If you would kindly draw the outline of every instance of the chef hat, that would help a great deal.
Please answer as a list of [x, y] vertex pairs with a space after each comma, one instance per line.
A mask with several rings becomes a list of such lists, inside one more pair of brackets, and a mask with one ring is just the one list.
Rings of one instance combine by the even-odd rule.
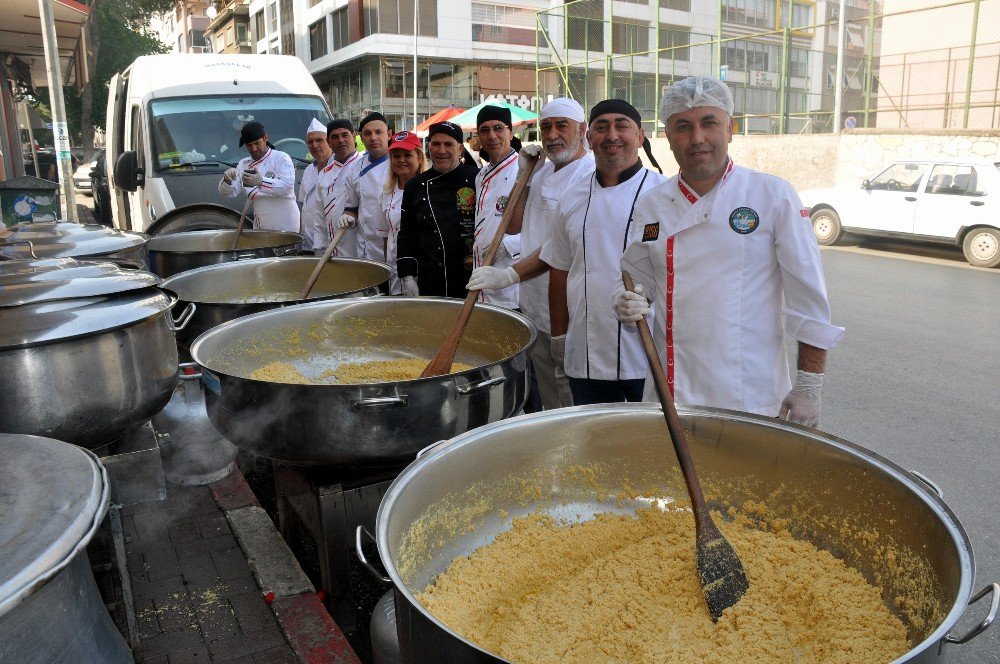
[[692, 76], [676, 82], [665, 91], [661, 100], [659, 111], [661, 119], [665, 121], [673, 114], [685, 112], [695, 107], [713, 107], [722, 110], [732, 117], [734, 110], [734, 103], [732, 94], [726, 83], [716, 78], [704, 76]]
[[585, 122], [586, 118], [585, 112], [582, 106], [576, 101], [570, 98], [561, 97], [550, 100], [542, 109], [539, 118], [540, 120], [554, 117], [563, 117], [578, 122]]
[[253, 121], [245, 124], [241, 129], [240, 136], [239, 147], [263, 138], [266, 133], [264, 126], [261, 123]]
[[346, 129], [352, 133], [354, 133], [354, 128], [350, 121], [346, 119], [335, 119], [328, 123], [326, 129], [328, 135], [335, 130], [340, 129]]
[[460, 144], [463, 143], [464, 135], [460, 126], [448, 121], [431, 124], [428, 130], [428, 139], [439, 133], [443, 133], [451, 137]]
[[492, 104], [487, 104], [480, 109], [477, 115], [476, 121], [477, 127], [488, 121], [496, 120], [501, 122], [509, 128], [512, 128], [512, 117], [510, 109], [506, 107]]
[[314, 117], [311, 121], [306, 133], [307, 135], [311, 133], [321, 133], [327, 136], [327, 130], [325, 125], [316, 118]]

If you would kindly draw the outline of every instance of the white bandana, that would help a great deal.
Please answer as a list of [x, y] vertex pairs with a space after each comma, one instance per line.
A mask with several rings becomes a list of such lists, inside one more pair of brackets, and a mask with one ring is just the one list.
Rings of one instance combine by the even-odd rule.
[[543, 108], [539, 117], [540, 120], [555, 117], [563, 117], [578, 122], [584, 122], [586, 118], [584, 109], [578, 102], [570, 98], [560, 97], [549, 101]]

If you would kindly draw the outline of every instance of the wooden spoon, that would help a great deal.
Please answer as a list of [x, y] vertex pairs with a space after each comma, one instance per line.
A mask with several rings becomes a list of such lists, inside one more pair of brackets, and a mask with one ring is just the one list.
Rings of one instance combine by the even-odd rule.
[[323, 269], [328, 262], [334, 250], [348, 229], [346, 228], [339, 228], [336, 232], [330, 244], [317, 263], [317, 264], [299, 295], [298, 299], [303, 300], [307, 298], [315, 284]]
[[[636, 322], [647, 360], [651, 368], [666, 423], [692, 503], [696, 529], [696, 562], [701, 585], [712, 620], [716, 622], [724, 610], [736, 604], [750, 587], [741, 562], [732, 546], [719, 530], [712, 518], [704, 498], [682, 426], [676, 411], [666, 377], [645, 318]], [[634, 292], [634, 285], [630, 275], [623, 270], [622, 275], [625, 288]]]
[[[421, 374], [420, 378], [450, 374], [456, 351], [480, 292], [478, 289], [468, 293], [463, 307], [450, 333], [438, 351]], [[538, 157], [527, 156], [526, 168], [520, 170], [504, 210], [500, 223], [483, 259], [483, 265], [488, 266], [492, 264], [515, 210], [526, 192], [528, 183], [537, 163]]]
[[251, 203], [251, 198], [248, 196], [247, 200], [243, 208], [238, 224], [232, 248], [234, 251], [238, 248], [238, 244], [249, 207]]

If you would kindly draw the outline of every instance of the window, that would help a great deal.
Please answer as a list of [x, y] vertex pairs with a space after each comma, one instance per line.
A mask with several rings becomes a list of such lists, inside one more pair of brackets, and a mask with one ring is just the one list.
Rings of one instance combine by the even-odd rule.
[[308, 0], [308, 7], [310, 8], [316, 6], [322, 2], [322, 0]]
[[278, 12], [276, 3], [271, 2], [267, 7], [269, 22], [269, 32], [272, 36], [278, 33]]
[[659, 41], [660, 57], [680, 61], [690, 61], [690, 48], [688, 48], [691, 39], [690, 28], [686, 27], [663, 24], [659, 28]]
[[728, 22], [772, 29], [775, 22], [775, 0], [723, 0], [722, 6], [723, 20]]
[[916, 192], [926, 168], [924, 164], [908, 163], [897, 163], [890, 166], [869, 182], [869, 190], [875, 190], [908, 192]]
[[661, 8], [679, 11], [690, 12], [691, 8], [691, 0], [659, 0], [659, 7]]
[[338, 50], [343, 48], [350, 44], [349, 35], [348, 8], [349, 7], [345, 6], [331, 14], [333, 43], [333, 50]]
[[252, 24], [254, 27], [253, 34], [254, 32], [253, 38], [256, 42], [265, 39], [266, 35], [265, 26], [265, 16], [263, 11], [262, 11], [252, 16]]
[[723, 51], [723, 63], [733, 70], [779, 73], [780, 69], [780, 49], [779, 45], [758, 42], [740, 41], [727, 42]]
[[312, 60], [317, 59], [327, 54], [327, 30], [326, 17], [309, 26], [310, 50], [310, 55]]
[[482, 42], [506, 43], [530, 46], [534, 46], [536, 42], [536, 29], [535, 10], [521, 7], [480, 2], [472, 2], [472, 40]]
[[237, 23], [236, 26], [236, 35], [237, 45], [242, 46], [249, 46], [250, 44], [248, 37], [248, 24]]
[[925, 189], [925, 193], [967, 196], [982, 196], [987, 192], [978, 186], [977, 172], [974, 167], [966, 165], [952, 165], [938, 165], [934, 166]]
[[292, 0], [279, 0], [281, 24], [281, 53], [285, 55], [295, 55], [295, 29], [293, 13]]
[[[413, 35], [414, 11], [414, 0], [362, 0], [363, 35], [368, 36], [379, 33], [409, 35]], [[437, 0], [419, 0], [419, 35], [437, 36]]]
[[790, 76], [797, 77], [807, 77], [809, 74], [809, 50], [798, 48], [792, 48], [790, 53], [789, 72]]
[[205, 47], [206, 43], [204, 31], [192, 29], [188, 31], [188, 44], [192, 47]]
[[780, 27], [807, 27], [813, 24], [812, 6], [804, 4], [796, 3], [792, 3], [791, 19], [792, 17], [791, 25], [789, 25], [788, 18], [789, 17], [788, 6], [786, 2], [779, 3], [780, 23]]
[[565, 6], [568, 16], [566, 31], [568, 47], [572, 49], [603, 52], [605, 48], [604, 41], [603, 5], [595, 3], [574, 3]]
[[612, 53], [632, 53], [648, 51], [650, 47], [649, 23], [629, 20], [615, 19], [612, 26]]
[[226, 28], [225, 35], [225, 45], [228, 47], [234, 45], [234, 27], [231, 25]]

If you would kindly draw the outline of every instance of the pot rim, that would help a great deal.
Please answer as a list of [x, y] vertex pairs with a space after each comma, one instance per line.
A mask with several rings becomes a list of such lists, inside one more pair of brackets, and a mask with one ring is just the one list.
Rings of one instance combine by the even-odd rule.
[[162, 254], [175, 255], [224, 254], [276, 249], [293, 246], [302, 242], [304, 238], [302, 234], [286, 231], [247, 229], [241, 232], [247, 234], [269, 233], [289, 236], [290, 242], [257, 247], [247, 247], [235, 249], [202, 249], [186, 250], [163, 248], [165, 249], [155, 248], [155, 240], [176, 237], [189, 237], [194, 236], [198, 237], [212, 235], [229, 235], [235, 233], [237, 229], [219, 229], [215, 230], [202, 230], [151, 236], [147, 245], [149, 252]]
[[[949, 532], [960, 561], [961, 579], [952, 608], [933, 632], [890, 664], [900, 663], [942, 641], [966, 610], [975, 580], [975, 562], [972, 544], [964, 528], [955, 514], [942, 499], [908, 471], [875, 452], [828, 433], [782, 420], [738, 411], [700, 406], [688, 406], [677, 404], [678, 415], [701, 415], [751, 423], [777, 429], [793, 430], [801, 435], [834, 447], [860, 458], [893, 477], [931, 508]], [[523, 415], [491, 423], [429, 446], [394, 480], [383, 497], [377, 513], [375, 536], [379, 557], [395, 589], [427, 619], [456, 639], [477, 650], [492, 657], [498, 656], [459, 635], [425, 609], [402, 581], [388, 547], [388, 518], [406, 485], [427, 466], [490, 432], [512, 429], [525, 422], [576, 417], [583, 413], [598, 413], [611, 410], [644, 412], [661, 412], [660, 403], [599, 404], [564, 408]]]

